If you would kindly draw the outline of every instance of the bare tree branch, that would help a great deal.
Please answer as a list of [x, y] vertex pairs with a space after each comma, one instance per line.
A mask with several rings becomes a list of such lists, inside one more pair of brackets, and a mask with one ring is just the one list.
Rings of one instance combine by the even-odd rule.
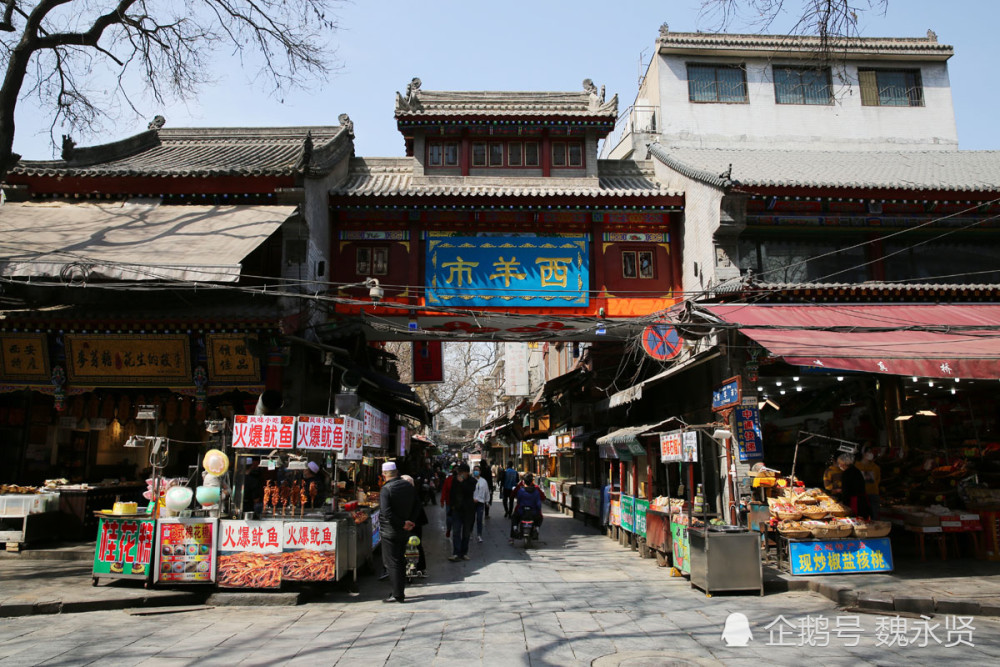
[[[29, 96], [50, 113], [53, 144], [60, 128], [92, 135], [102, 129], [102, 122], [114, 122], [123, 107], [138, 115], [137, 99], [127, 91], [139, 91], [158, 106], [168, 99], [190, 100], [202, 85], [214, 78], [212, 67], [216, 53], [225, 48], [245, 64], [256, 60], [258, 79], [269, 83], [271, 93], [304, 86], [328, 74], [335, 65], [330, 39], [339, 26], [331, 12], [340, 0], [188, 0], [171, 3], [136, 0], [40, 0], [33, 2], [5, 0], [0, 27], [0, 50], [7, 56], [3, 81], [0, 87], [0, 180], [15, 162], [12, 150], [15, 133], [14, 114], [17, 104]], [[109, 92], [87, 86], [104, 72], [118, 85]]]

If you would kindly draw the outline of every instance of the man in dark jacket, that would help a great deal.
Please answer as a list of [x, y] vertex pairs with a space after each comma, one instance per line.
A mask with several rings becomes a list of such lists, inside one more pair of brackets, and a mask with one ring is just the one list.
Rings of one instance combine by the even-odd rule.
[[453, 545], [453, 554], [449, 557], [449, 561], [469, 560], [468, 551], [472, 528], [475, 518], [475, 505], [474, 496], [476, 481], [470, 476], [470, 468], [468, 464], [463, 463], [458, 466], [457, 475], [452, 482], [450, 496], [451, 526]]
[[414, 529], [414, 509], [418, 502], [416, 491], [413, 485], [399, 478], [395, 463], [390, 461], [382, 464], [382, 473], [386, 480], [380, 493], [379, 521], [383, 562], [392, 586], [392, 595], [383, 602], [404, 602], [405, 570], [405, 550], [410, 530]]
[[515, 502], [513, 495], [514, 490], [518, 483], [519, 476], [514, 466], [513, 462], [508, 462], [506, 470], [504, 471], [501, 486], [501, 493], [505, 512], [504, 516], [509, 517], [513, 510]]

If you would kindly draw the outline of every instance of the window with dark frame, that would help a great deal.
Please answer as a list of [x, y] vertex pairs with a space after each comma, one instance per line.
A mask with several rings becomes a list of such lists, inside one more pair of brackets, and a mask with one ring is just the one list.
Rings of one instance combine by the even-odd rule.
[[833, 99], [832, 94], [831, 73], [829, 68], [803, 68], [777, 65], [773, 67], [773, 74], [776, 104], [821, 105], [827, 105], [832, 103]]
[[428, 142], [427, 147], [427, 166], [432, 167], [453, 167], [458, 166], [459, 151], [457, 142]]
[[689, 98], [690, 102], [709, 103], [748, 103], [745, 70], [744, 65], [723, 65], [687, 64], [689, 91]]
[[858, 68], [858, 75], [862, 106], [906, 106], [913, 107], [924, 106], [920, 71], [915, 69], [892, 69]]
[[538, 142], [524, 142], [524, 165], [527, 167], [535, 167], [539, 166], [539, 146]]
[[494, 167], [499, 167], [504, 166], [504, 147], [503, 143], [494, 142], [489, 144], [489, 166]]
[[472, 145], [472, 165], [478, 167], [483, 167], [487, 166], [487, 146], [485, 142], [474, 142]]
[[522, 144], [519, 142], [512, 142], [507, 145], [508, 155], [508, 165], [513, 167], [517, 166], [521, 166], [522, 160]]
[[384, 247], [377, 247], [372, 249], [372, 275], [379, 275], [383, 276], [388, 274], [388, 248]]
[[360, 276], [368, 276], [371, 272], [371, 248], [358, 248], [356, 254], [356, 274]]
[[624, 279], [634, 279], [638, 277], [636, 258], [636, 251], [622, 251], [622, 274]]
[[638, 251], [638, 277], [641, 279], [654, 279], [654, 274], [653, 251]]
[[566, 144], [563, 142], [552, 142], [552, 166], [557, 167], [566, 166]]

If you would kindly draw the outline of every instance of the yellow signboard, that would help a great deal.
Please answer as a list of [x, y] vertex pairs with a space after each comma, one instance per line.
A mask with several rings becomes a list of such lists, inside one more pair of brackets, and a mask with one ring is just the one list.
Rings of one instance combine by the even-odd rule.
[[47, 343], [45, 334], [1, 334], [0, 339], [0, 381], [19, 381], [48, 382], [50, 378], [47, 349]]
[[209, 380], [213, 382], [238, 382], [245, 381], [260, 382], [259, 362], [256, 356], [250, 352], [248, 341], [256, 342], [258, 337], [254, 334], [206, 334], [205, 338], [208, 361], [208, 372]]
[[534, 455], [534, 444], [528, 441], [522, 441], [521, 446], [522, 444], [522, 455]]
[[155, 386], [168, 387], [187, 386], [193, 384], [190, 357], [189, 340], [188, 335], [141, 334], [99, 335], [66, 334], [65, 342], [68, 381], [72, 384], [85, 384], [105, 386]]

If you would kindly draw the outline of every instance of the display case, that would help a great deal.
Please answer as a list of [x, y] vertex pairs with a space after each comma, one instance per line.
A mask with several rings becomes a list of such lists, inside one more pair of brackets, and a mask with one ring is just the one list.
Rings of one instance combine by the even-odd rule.
[[763, 596], [763, 578], [759, 534], [734, 526], [714, 526], [707, 528], [688, 528], [688, 535], [690, 550], [690, 583], [708, 594], [719, 592], [756, 590]]

